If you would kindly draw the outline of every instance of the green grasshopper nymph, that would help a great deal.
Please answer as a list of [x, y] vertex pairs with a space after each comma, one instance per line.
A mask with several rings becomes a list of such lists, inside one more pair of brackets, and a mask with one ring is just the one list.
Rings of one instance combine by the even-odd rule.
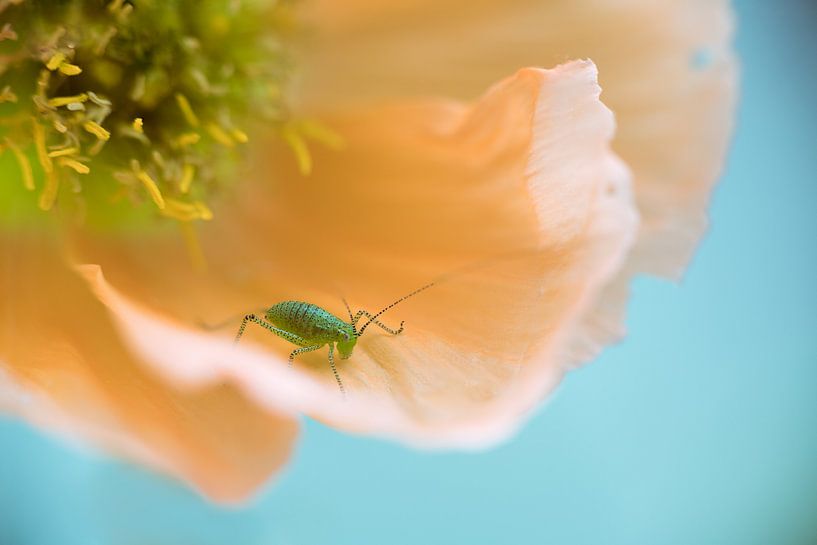
[[[370, 324], [374, 324], [393, 335], [398, 335], [405, 329], [402, 320], [398, 329], [392, 329], [376, 319], [395, 306], [409, 298], [433, 286], [433, 282], [421, 287], [395, 301], [375, 314], [362, 309], [353, 315], [347, 301], [343, 300], [349, 316], [349, 323], [317, 305], [300, 301], [286, 301], [275, 304], [266, 310], [263, 319], [251, 313], [244, 317], [233, 342], [238, 343], [249, 321], [255, 323], [284, 339], [300, 347], [292, 351], [289, 356], [290, 368], [296, 355], [316, 350], [328, 344], [329, 348], [329, 364], [342, 394], [345, 396], [345, 390], [334, 361], [335, 345], [342, 360], [351, 357], [356, 343]], [[369, 319], [358, 331], [357, 325], [363, 316]]]

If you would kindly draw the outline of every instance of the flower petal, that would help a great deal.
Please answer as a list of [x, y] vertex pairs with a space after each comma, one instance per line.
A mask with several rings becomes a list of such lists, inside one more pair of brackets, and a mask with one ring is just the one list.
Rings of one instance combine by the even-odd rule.
[[[169, 239], [131, 245], [84, 238], [77, 246], [78, 256], [100, 263], [105, 276], [82, 269], [98, 296], [112, 311], [135, 350], [168, 379], [203, 386], [221, 379], [234, 381], [257, 403], [302, 411], [348, 430], [383, 434], [426, 445], [482, 445], [505, 437], [560, 379], [577, 322], [598, 290], [618, 268], [636, 229], [627, 172], [608, 148], [613, 131], [612, 114], [600, 103], [595, 66], [583, 60], [548, 71], [527, 69], [498, 84], [472, 106], [442, 101], [418, 101], [347, 113], [327, 120], [346, 140], [343, 151], [317, 150], [313, 175], [300, 180], [289, 153], [273, 144], [264, 150], [255, 174], [236, 203], [219, 210], [202, 238], [209, 271], [196, 273], [181, 264], [185, 257]], [[242, 313], [286, 299], [307, 300], [346, 317], [340, 294], [346, 294], [354, 306], [374, 312], [431, 280], [437, 284], [382, 316], [389, 325], [406, 319], [406, 332], [395, 338], [372, 326], [360, 340], [351, 359], [337, 362], [349, 395], [344, 403], [327, 364], [327, 348], [299, 356], [292, 371], [285, 369], [286, 355], [296, 347], [251, 324], [241, 345], [231, 347], [232, 329], [214, 337], [195, 324], [237, 314], [236, 328]], [[150, 341], [165, 338], [159, 347]]]
[[54, 242], [41, 235], [6, 234], [0, 238], [0, 295], [3, 325], [0, 329], [0, 409], [17, 414], [32, 423], [70, 437], [87, 439], [113, 452], [151, 466], [185, 480], [209, 496], [222, 501], [237, 501], [252, 492], [286, 461], [297, 432], [297, 422], [285, 414], [259, 410], [231, 385], [223, 384], [208, 390], [186, 391], [171, 388], [151, 374], [122, 344], [105, 311], [78, 276], [66, 267]]
[[623, 334], [623, 315], [630, 277], [641, 272], [676, 278], [681, 275], [707, 225], [706, 212], [710, 192], [722, 169], [734, 121], [736, 94], [736, 62], [730, 46], [733, 24], [728, 0], [563, 0], [559, 1], [495, 0], [396, 1], [392, 2], [313, 0], [305, 4], [316, 29], [316, 43], [303, 63], [308, 70], [303, 87], [307, 105], [314, 108], [413, 95], [435, 95], [470, 98], [495, 79], [521, 66], [549, 66], [574, 58], [590, 58], [598, 65], [606, 104], [616, 113], [618, 128], [613, 147], [633, 172], [635, 194], [642, 220], [638, 241], [625, 269], [603, 294], [588, 324], [589, 335], [577, 345], [576, 359], [583, 362], [594, 355], [600, 345]]

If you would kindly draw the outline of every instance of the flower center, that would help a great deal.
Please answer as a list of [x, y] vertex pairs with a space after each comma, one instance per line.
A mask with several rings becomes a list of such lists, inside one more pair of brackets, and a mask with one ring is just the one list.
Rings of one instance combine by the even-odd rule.
[[91, 225], [111, 226], [164, 216], [185, 223], [213, 218], [208, 202], [228, 183], [250, 133], [251, 119], [284, 129], [291, 124], [282, 94], [292, 64], [285, 47], [294, 27], [288, 2], [269, 0], [161, 0], [56, 0], [52, 1], [0, 0], [0, 151], [0, 170], [9, 181], [0, 187], [0, 217], [19, 219], [58, 210]]

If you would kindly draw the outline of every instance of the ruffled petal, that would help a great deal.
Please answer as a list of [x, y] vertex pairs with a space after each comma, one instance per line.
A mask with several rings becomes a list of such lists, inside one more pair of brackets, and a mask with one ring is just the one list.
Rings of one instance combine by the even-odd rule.
[[186, 390], [170, 387], [154, 375], [123, 344], [104, 309], [77, 274], [66, 266], [55, 242], [42, 235], [6, 234], [0, 238], [0, 320], [0, 410], [16, 414], [33, 424], [74, 439], [86, 439], [114, 453], [148, 465], [182, 479], [216, 500], [231, 502], [245, 498], [286, 462], [297, 433], [297, 421], [281, 412], [265, 411], [249, 401], [232, 384], [218, 384], [207, 390]]
[[639, 239], [625, 268], [599, 299], [596, 312], [588, 317], [587, 334], [576, 343], [576, 361], [585, 361], [595, 354], [600, 346], [621, 336], [630, 277], [643, 272], [677, 279], [684, 270], [707, 225], [706, 210], [712, 188], [722, 169], [734, 122], [736, 95], [736, 62], [731, 47], [733, 23], [728, 0], [615, 0], [499, 1], [491, 0], [399, 1], [392, 2], [313, 0], [304, 4], [316, 30], [315, 43], [303, 63], [308, 71], [302, 88], [307, 108], [321, 108], [397, 97], [436, 95], [463, 98], [473, 98], [484, 86], [521, 66], [550, 66], [575, 58], [590, 58], [598, 65], [605, 103], [616, 113], [618, 128], [613, 147], [633, 172], [634, 191], [642, 221]]
[[[343, 151], [317, 150], [313, 175], [299, 179], [289, 152], [274, 143], [265, 148], [242, 195], [221, 208], [201, 238], [208, 269], [197, 272], [183, 263], [186, 257], [179, 242], [166, 237], [127, 243], [86, 236], [75, 245], [76, 257], [102, 266], [80, 269], [114, 317], [133, 348], [166, 379], [204, 388], [223, 380], [237, 384], [252, 400], [278, 410], [299, 410], [346, 430], [381, 434], [424, 445], [483, 445], [506, 436], [560, 380], [581, 315], [620, 265], [637, 227], [627, 171], [608, 148], [614, 129], [612, 114], [600, 103], [595, 65], [584, 60], [549, 70], [527, 69], [496, 85], [472, 106], [446, 101], [411, 101], [351, 112], [326, 119], [346, 141]], [[344, 401], [327, 363], [327, 348], [299, 356], [291, 371], [285, 361], [294, 346], [251, 323], [242, 343], [234, 347], [231, 340], [243, 314], [287, 299], [307, 300], [345, 318], [342, 294], [357, 308], [375, 312], [429, 281], [437, 284], [384, 314], [382, 320], [393, 327], [405, 319], [406, 332], [394, 337], [372, 325], [359, 341], [352, 357], [337, 364], [349, 397]], [[217, 336], [201, 326], [235, 316]]]

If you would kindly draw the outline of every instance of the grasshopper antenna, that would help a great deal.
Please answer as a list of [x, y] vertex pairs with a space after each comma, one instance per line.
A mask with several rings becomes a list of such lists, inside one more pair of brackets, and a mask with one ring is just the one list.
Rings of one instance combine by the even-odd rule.
[[[458, 275], [478, 269], [495, 262], [504, 257], [508, 258], [533, 256], [535, 253], [528, 251], [519, 251], [515, 252], [508, 252], [476, 261], [450, 271], [438, 276], [431, 282], [411, 292], [395, 301], [374, 315], [357, 331], [357, 335], [361, 336], [369, 325], [373, 322], [380, 316], [398, 304], [431, 287], [448, 280]], [[349, 308], [347, 303], [347, 309]]]
[[363, 325], [358, 333], [358, 337], [362, 335], [368, 326], [380, 316], [400, 303], [435, 285], [437, 282], [431, 282], [421, 287], [398, 299], [374, 315]]
[[355, 326], [353, 314], [349, 305], [348, 302], [345, 297], [341, 298], [345, 306], [351, 323], [354, 331], [357, 335], [356, 327]]

